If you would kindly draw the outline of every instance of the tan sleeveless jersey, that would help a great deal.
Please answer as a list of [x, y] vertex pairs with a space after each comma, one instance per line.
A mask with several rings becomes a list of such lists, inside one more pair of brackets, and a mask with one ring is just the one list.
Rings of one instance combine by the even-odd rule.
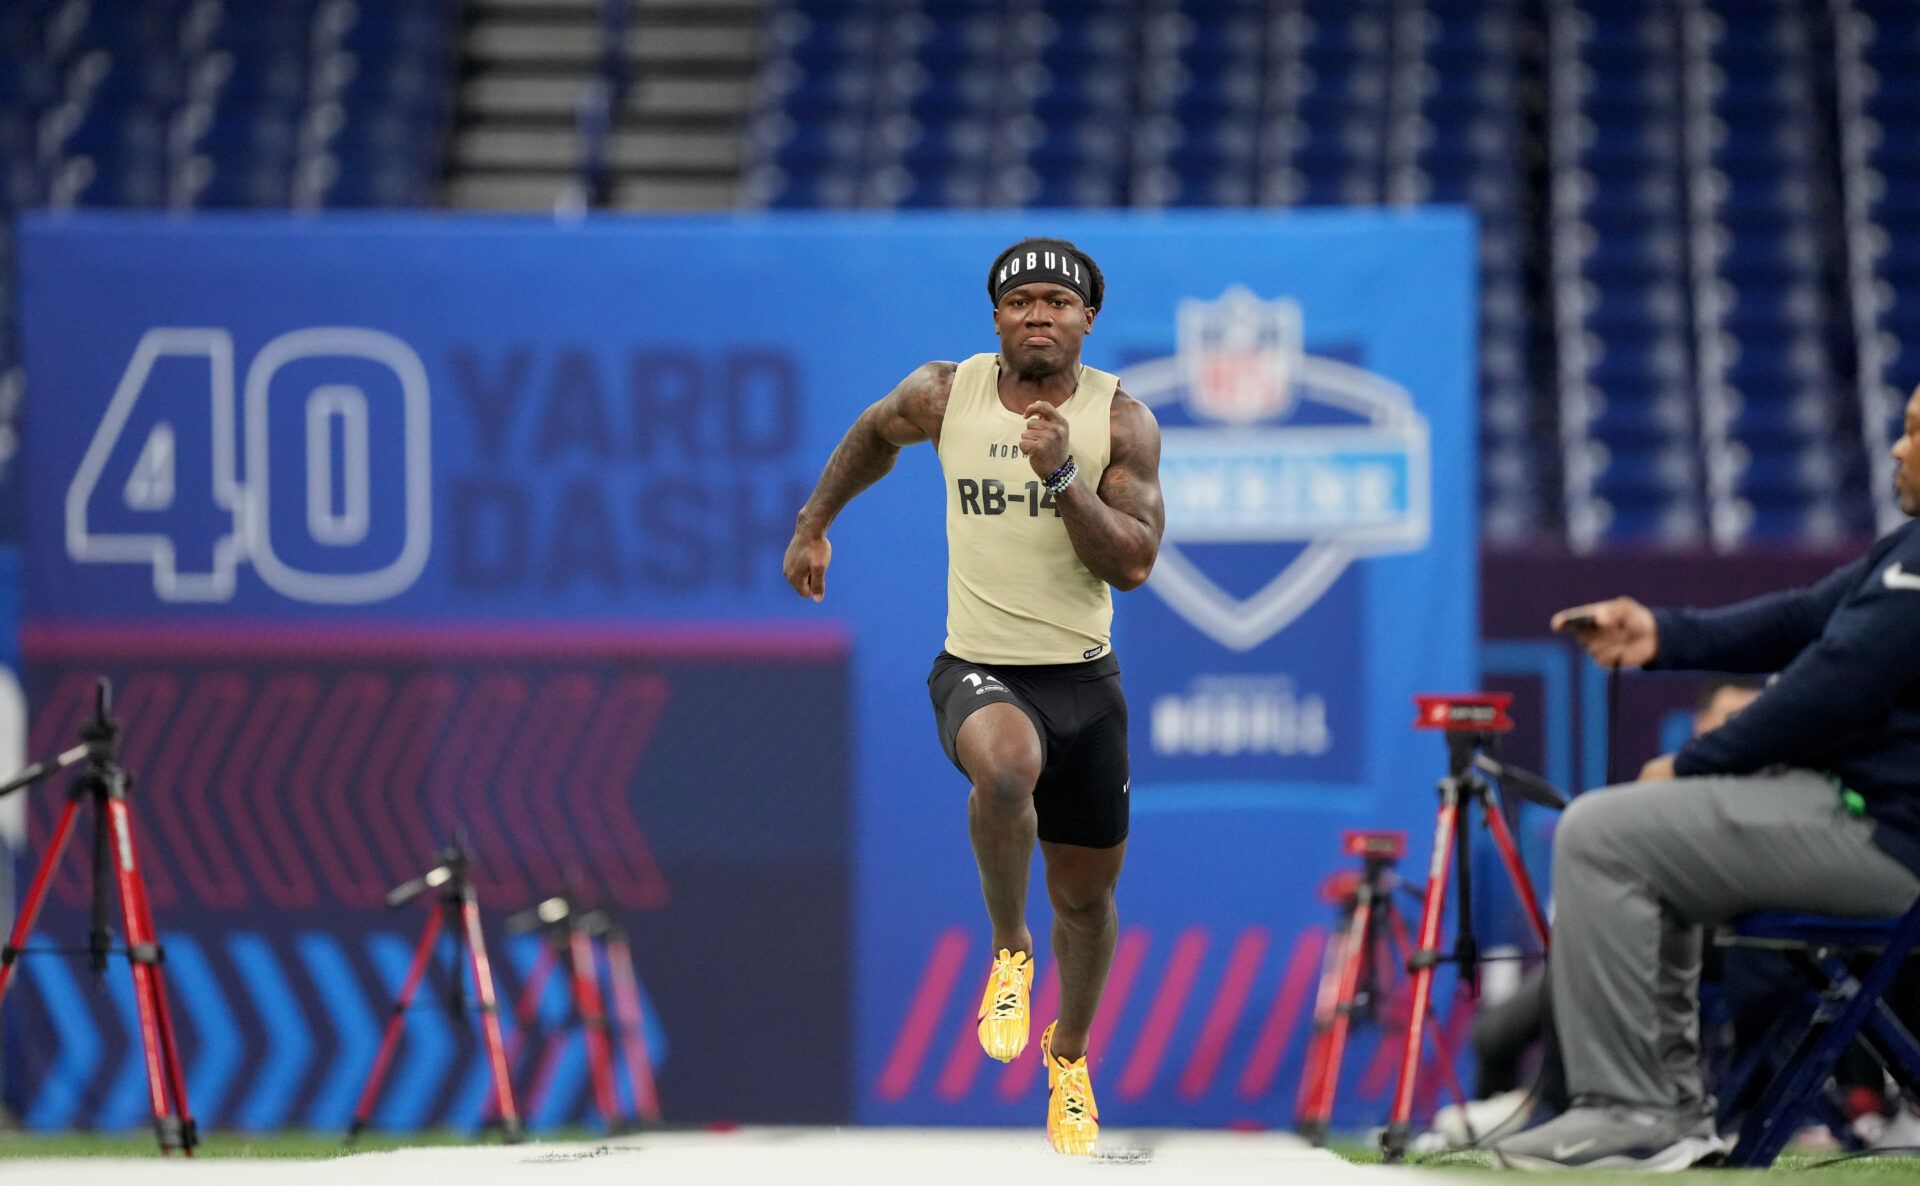
[[[1026, 418], [1002, 405], [997, 390], [1001, 356], [983, 352], [959, 364], [954, 376], [937, 447], [946, 482], [946, 520], [949, 554], [947, 651], [967, 661], [1000, 664], [1054, 664], [1091, 660], [1107, 653], [1113, 612], [1109, 585], [1088, 571], [1074, 551], [1062, 518], [1019, 445]], [[1118, 384], [1117, 376], [1084, 366], [1075, 393], [1060, 409], [1069, 424], [1069, 448], [1079, 470], [1075, 482], [1096, 489], [1110, 457], [1110, 406]]]

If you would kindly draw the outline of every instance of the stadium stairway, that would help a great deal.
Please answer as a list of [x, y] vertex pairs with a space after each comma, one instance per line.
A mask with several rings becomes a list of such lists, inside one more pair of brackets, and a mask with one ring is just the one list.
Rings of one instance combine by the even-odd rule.
[[755, 0], [468, 0], [462, 41], [462, 76], [444, 196], [446, 205], [473, 209], [540, 210], [598, 207], [660, 210], [725, 208], [735, 204], [741, 133], [760, 50], [762, 12]]

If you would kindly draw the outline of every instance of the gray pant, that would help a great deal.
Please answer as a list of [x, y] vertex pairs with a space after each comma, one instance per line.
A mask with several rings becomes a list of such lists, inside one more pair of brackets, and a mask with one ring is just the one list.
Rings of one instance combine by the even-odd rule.
[[1872, 821], [1846, 814], [1832, 785], [1818, 773], [1790, 770], [1760, 775], [1707, 777], [1620, 786], [1582, 795], [1571, 804], [1557, 827], [1553, 864], [1554, 918], [1550, 964], [1551, 990], [1570, 1092], [1662, 1110], [1697, 1108], [1703, 1101], [1696, 997], [1703, 928], [1752, 910], [1787, 909], [1842, 916], [1875, 917], [1903, 914], [1920, 894], [1920, 878], [1871, 843]]

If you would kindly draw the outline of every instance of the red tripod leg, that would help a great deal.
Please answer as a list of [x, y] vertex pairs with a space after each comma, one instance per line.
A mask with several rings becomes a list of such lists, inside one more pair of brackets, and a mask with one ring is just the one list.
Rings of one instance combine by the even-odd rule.
[[162, 1034], [165, 1021], [157, 976], [158, 949], [140, 901], [127, 811], [123, 799], [107, 799], [104, 819], [114, 846], [113, 868], [121, 909], [147, 1073], [151, 1107], [163, 1154], [185, 1146], [182, 1118], [175, 1111], [172, 1093], [179, 1080], [177, 1068], [169, 1066]]
[[1311, 1034], [1305, 1057], [1296, 1103], [1296, 1130], [1310, 1137], [1309, 1121], [1325, 1070], [1328, 1045], [1339, 994], [1341, 978], [1345, 964], [1344, 955], [1348, 918], [1329, 936], [1322, 954], [1322, 969], [1317, 987], [1311, 1025]]
[[[1443, 1074], [1455, 1101], [1464, 1107], [1467, 1100], [1466, 1093], [1454, 1070], [1455, 1059], [1443, 1027], [1436, 1024], [1429, 1032], [1435, 1048], [1436, 1057], [1441, 1061]], [[1410, 950], [1409, 941], [1404, 922], [1396, 912], [1390, 912], [1392, 933], [1396, 953], [1405, 959], [1405, 953]]]
[[[175, 1111], [181, 1121], [183, 1149], [190, 1158], [197, 1143], [197, 1132], [188, 1101], [183, 1062], [179, 1055], [163, 964], [156, 962], [150, 966], [149, 977], [162, 1052], [173, 1097]], [[144, 942], [152, 944], [155, 952], [159, 951], [157, 933], [144, 876], [139, 867], [132, 840], [130, 816], [125, 804], [117, 804], [122, 824], [127, 828], [124, 851], [127, 863], [123, 876], [130, 884], [133, 901], [138, 910]]]
[[659, 1123], [663, 1119], [645, 1030], [642, 1002], [630, 946], [623, 938], [610, 938], [606, 941], [613, 1002], [619, 1023], [623, 1053], [629, 1073], [636, 1109], [641, 1118], [651, 1123]]
[[32, 880], [5, 947], [0, 953], [0, 1002], [4, 1001], [20, 954], [24, 951], [32, 927], [43, 904], [50, 885], [51, 874], [56, 867], [72, 832], [79, 806], [79, 799], [70, 799], [58, 818], [50, 844]]
[[[539, 1004], [556, 963], [552, 947], [544, 942], [517, 999], [514, 1010], [515, 1029], [505, 1037], [504, 1050], [510, 1078], [513, 1068], [518, 1064], [522, 1050], [537, 1024]], [[498, 1117], [498, 1099], [497, 1095], [489, 1097], [483, 1110], [483, 1123], [489, 1123]]]
[[1383, 1147], [1386, 1161], [1401, 1160], [1410, 1134], [1410, 1122], [1426, 1017], [1431, 998], [1435, 956], [1438, 952], [1442, 914], [1446, 898], [1449, 869], [1459, 805], [1457, 789], [1446, 783], [1436, 823], [1433, 851], [1425, 893], [1418, 947], [1413, 953], [1412, 996], [1402, 1059]]
[[[1428, 1033], [1433, 1045], [1441, 1076], [1455, 1103], [1464, 1107], [1467, 1097], [1464, 1087], [1458, 1078], [1452, 1045], [1447, 1036], [1447, 1026], [1441, 1023], [1439, 1018], [1435, 1017]], [[1458, 1010], [1468, 1003], [1460, 999], [1457, 990], [1449, 1016], [1458, 1016]]]
[[1356, 892], [1355, 906], [1343, 945], [1342, 966], [1318, 1089], [1308, 1110], [1307, 1125], [1310, 1132], [1323, 1135], [1330, 1124], [1345, 1044], [1351, 1025], [1356, 989], [1370, 958], [1369, 939], [1376, 904], [1370, 887], [1363, 885]]
[[597, 1106], [609, 1131], [619, 1128], [616, 1099], [611, 1069], [611, 1058], [607, 1038], [606, 1018], [599, 991], [596, 963], [590, 940], [582, 930], [575, 929], [569, 932], [569, 953], [575, 1002], [583, 1026], [593, 1091]]
[[1516, 841], [1501, 811], [1488, 794], [1482, 798], [1483, 810], [1488, 827], [1503, 864], [1543, 952], [1547, 950], [1550, 942], [1549, 931], [1545, 918], [1534, 892]]
[[512, 1093], [489, 959], [486, 951], [477, 904], [470, 895], [461, 900], [460, 906], [476, 993], [479, 998], [484, 1039], [494, 1078], [497, 1106], [507, 1140], [518, 1140], [521, 1134], [521, 1121]]
[[516, 1029], [509, 1054], [511, 1060], [517, 1060], [521, 1048], [525, 1042], [525, 1035], [537, 1025], [539, 1005], [557, 964], [557, 958], [551, 945], [543, 943], [516, 1004], [515, 1013]]
[[397, 995], [374, 1063], [357, 1106], [349, 1133], [350, 1140], [364, 1130], [368, 1123], [402, 1030], [406, 1013], [423, 976], [442, 925], [441, 907], [436, 904], [430, 908], [406, 976]]

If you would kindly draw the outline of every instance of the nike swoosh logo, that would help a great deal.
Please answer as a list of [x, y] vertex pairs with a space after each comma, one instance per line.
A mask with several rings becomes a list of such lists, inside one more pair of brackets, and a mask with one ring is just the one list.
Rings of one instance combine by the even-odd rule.
[[1564, 1144], [1557, 1144], [1553, 1147], [1552, 1155], [1555, 1160], [1562, 1160], [1579, 1154], [1594, 1146], [1597, 1142], [1597, 1138], [1590, 1138], [1570, 1145]]
[[1905, 573], [1901, 562], [1896, 562], [1883, 571], [1883, 583], [1886, 588], [1893, 590], [1920, 591], [1920, 575]]

